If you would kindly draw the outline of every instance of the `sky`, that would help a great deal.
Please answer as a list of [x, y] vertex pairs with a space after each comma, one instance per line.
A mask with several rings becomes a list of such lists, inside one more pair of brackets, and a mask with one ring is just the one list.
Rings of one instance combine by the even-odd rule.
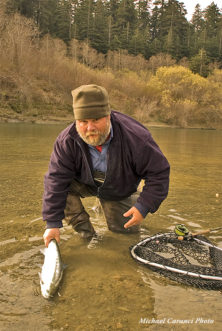
[[222, 9], [222, 0], [188, 0], [180, 0], [178, 1], [183, 2], [188, 13], [186, 16], [187, 20], [190, 20], [195, 9], [196, 4], [200, 4], [202, 10], [206, 8], [208, 6], [213, 2], [217, 5], [219, 9]]

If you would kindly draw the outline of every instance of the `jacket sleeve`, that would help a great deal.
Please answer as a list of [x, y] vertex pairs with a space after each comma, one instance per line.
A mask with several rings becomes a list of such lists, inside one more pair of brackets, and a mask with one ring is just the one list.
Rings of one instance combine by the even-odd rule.
[[69, 187], [73, 178], [75, 174], [74, 167], [73, 153], [69, 145], [66, 141], [61, 141], [57, 138], [54, 147], [50, 160], [48, 172], [46, 174], [44, 180], [43, 210], [42, 212], [43, 216], [43, 220], [47, 221], [47, 228], [58, 227], [62, 227], [62, 220], [64, 217], [64, 211]]
[[144, 184], [143, 189], [135, 205], [135, 206], [141, 213], [145, 217], [148, 212], [153, 213], [158, 209], [163, 200], [167, 197], [169, 188], [169, 182], [170, 166], [166, 158], [163, 154], [160, 149], [151, 136], [144, 144], [142, 153], [136, 156], [136, 171], [144, 180]]

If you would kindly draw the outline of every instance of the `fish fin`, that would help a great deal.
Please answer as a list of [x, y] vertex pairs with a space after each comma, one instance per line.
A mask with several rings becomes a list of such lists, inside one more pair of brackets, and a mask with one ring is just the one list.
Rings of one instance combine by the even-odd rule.
[[39, 271], [38, 275], [39, 273], [40, 283], [41, 284], [43, 285], [44, 283], [41, 276], [41, 273]]
[[45, 255], [45, 252], [46, 248], [42, 248], [41, 250], [40, 248], [40, 252], [44, 255]]
[[63, 271], [64, 270], [69, 266], [67, 264], [63, 264], [62, 267]]

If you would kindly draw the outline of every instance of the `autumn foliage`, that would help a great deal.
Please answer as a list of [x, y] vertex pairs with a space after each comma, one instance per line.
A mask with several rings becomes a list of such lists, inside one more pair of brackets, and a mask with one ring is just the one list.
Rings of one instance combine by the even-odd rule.
[[211, 128], [222, 127], [222, 70], [216, 69], [206, 78], [192, 72], [187, 66], [187, 61], [181, 62], [180, 66], [167, 54], [159, 54], [146, 61], [141, 55], [133, 56], [122, 50], [116, 51], [109, 51], [106, 55], [98, 53], [85, 42], [80, 42], [73, 39], [69, 48], [61, 39], [54, 39], [48, 35], [40, 38], [38, 30], [32, 21], [17, 14], [10, 17], [0, 14], [0, 105], [0, 119], [5, 120], [12, 118], [22, 119], [27, 118], [32, 120], [39, 119], [72, 119], [72, 109], [71, 90], [80, 85], [94, 83], [105, 86], [109, 92], [112, 108], [125, 112], [145, 123], [152, 122], [159, 122], [183, 127], [190, 126], [213, 127]]

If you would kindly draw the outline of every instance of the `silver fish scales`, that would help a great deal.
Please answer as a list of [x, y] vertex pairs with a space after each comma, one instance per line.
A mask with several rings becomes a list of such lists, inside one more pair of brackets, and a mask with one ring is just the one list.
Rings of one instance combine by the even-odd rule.
[[64, 266], [62, 262], [60, 251], [56, 240], [51, 240], [47, 248], [44, 249], [43, 253], [45, 256], [40, 276], [40, 283], [42, 296], [47, 299], [51, 298], [55, 294], [57, 290], [63, 275]]

